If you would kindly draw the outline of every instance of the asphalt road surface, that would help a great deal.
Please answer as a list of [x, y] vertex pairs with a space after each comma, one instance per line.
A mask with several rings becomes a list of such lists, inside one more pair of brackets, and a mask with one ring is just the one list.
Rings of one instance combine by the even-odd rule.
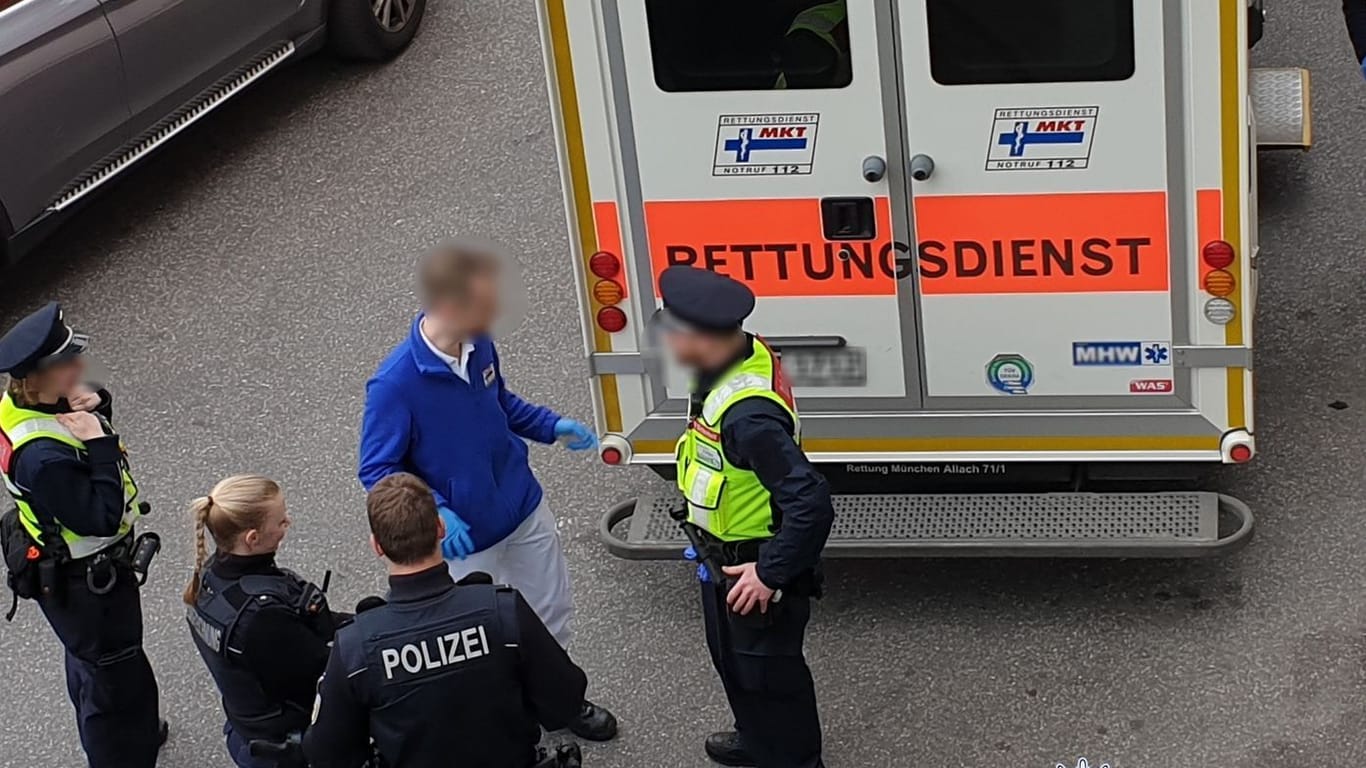
[[[410, 322], [410, 263], [424, 247], [446, 234], [481, 235], [507, 242], [524, 264], [533, 310], [500, 347], [510, 383], [525, 396], [586, 419], [589, 406], [534, 13], [529, 0], [435, 0], [413, 50], [390, 67], [358, 70], [318, 58], [285, 70], [197, 126], [79, 215], [16, 272], [0, 276], [0, 319], [5, 323], [52, 297], [95, 339], [143, 485], [157, 509], [149, 522], [168, 544], [146, 589], [147, 640], [173, 730], [162, 766], [227, 766], [218, 700], [188, 637], [179, 596], [193, 557], [186, 503], [227, 473], [254, 470], [283, 479], [295, 521], [282, 560], [315, 579], [331, 567], [334, 599], [344, 606], [382, 587], [381, 565], [369, 554], [354, 455], [364, 379]], [[1313, 68], [1318, 146], [1313, 152], [1263, 157], [1257, 462], [1220, 478], [1224, 489], [1250, 502], [1260, 519], [1256, 541], [1237, 556], [1218, 562], [910, 562], [831, 564], [829, 596], [818, 605], [809, 639], [831, 766], [1072, 766], [1080, 755], [1121, 768], [1184, 767], [1272, 768], [1358, 764], [1366, 753], [1366, 504], [1361, 499], [1366, 407], [1366, 258], [1366, 84], [1353, 64], [1333, 0], [1282, 1], [1255, 57], [1260, 65], [1307, 65]], [[646, 471], [612, 471], [555, 447], [532, 453], [570, 554], [579, 610], [575, 655], [590, 673], [592, 697], [616, 710], [624, 727], [617, 742], [586, 748], [591, 767], [705, 766], [701, 737], [729, 723], [721, 692], [707, 661], [692, 580], [682, 564], [633, 564], [609, 558], [593, 535], [604, 504], [652, 484]], [[29, 603], [14, 623], [0, 628], [0, 765], [81, 766], [57, 642]]]

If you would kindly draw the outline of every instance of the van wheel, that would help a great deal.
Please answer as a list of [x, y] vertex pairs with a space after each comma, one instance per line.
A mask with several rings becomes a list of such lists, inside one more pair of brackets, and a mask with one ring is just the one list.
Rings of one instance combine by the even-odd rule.
[[425, 10], [426, 0], [333, 0], [329, 11], [328, 28], [328, 45], [333, 54], [343, 59], [369, 61], [383, 61], [395, 57], [408, 46], [416, 34]]

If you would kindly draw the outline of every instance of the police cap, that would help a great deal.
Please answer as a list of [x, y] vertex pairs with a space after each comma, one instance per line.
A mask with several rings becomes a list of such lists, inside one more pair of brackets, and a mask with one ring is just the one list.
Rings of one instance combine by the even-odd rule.
[[667, 268], [659, 277], [659, 287], [663, 305], [664, 319], [697, 331], [721, 333], [739, 330], [755, 306], [755, 296], [747, 286], [727, 276], [704, 269], [678, 265]]
[[41, 369], [83, 353], [89, 345], [88, 336], [74, 332], [64, 321], [60, 305], [52, 301], [44, 307], [22, 319], [0, 338], [0, 372], [16, 378], [24, 378]]

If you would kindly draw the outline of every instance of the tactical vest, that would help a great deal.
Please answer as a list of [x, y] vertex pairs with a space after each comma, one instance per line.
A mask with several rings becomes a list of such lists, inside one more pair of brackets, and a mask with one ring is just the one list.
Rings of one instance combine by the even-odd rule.
[[[358, 614], [354, 622], [340, 631], [332, 654], [339, 654], [370, 714], [371, 736], [379, 753], [393, 765], [401, 754], [409, 758], [440, 753], [469, 739], [482, 739], [485, 747], [498, 743], [511, 755], [523, 746], [530, 757], [541, 732], [523, 699], [516, 592], [508, 587], [465, 581], [443, 593], [411, 602], [391, 601], [385, 606]], [[500, 714], [499, 733], [481, 732], [468, 722], [472, 711]], [[428, 723], [444, 724], [434, 730]], [[414, 720], [424, 723], [415, 729]]]
[[[13, 474], [14, 457], [22, 447], [35, 440], [52, 439], [69, 446], [85, 456], [85, 444], [77, 438], [51, 414], [18, 406], [6, 393], [0, 400], [0, 471], [6, 488], [13, 498], [19, 510], [19, 519], [27, 532], [39, 546], [43, 545], [44, 522], [39, 520], [26, 490], [19, 486]], [[81, 536], [64, 527], [59, 519], [49, 522], [56, 525], [72, 557], [77, 560], [95, 554], [122, 540], [141, 516], [137, 500], [138, 488], [129, 468], [124, 447], [120, 440], [120, 450], [123, 454], [120, 465], [124, 496], [124, 514], [117, 533], [107, 537]]]
[[752, 354], [717, 379], [718, 384], [706, 394], [699, 413], [693, 413], [688, 427], [676, 444], [676, 465], [678, 486], [687, 501], [690, 521], [721, 540], [734, 542], [772, 536], [773, 519], [770, 494], [752, 471], [736, 467], [725, 456], [720, 431], [725, 413], [738, 402], [754, 396], [767, 399], [779, 405], [792, 418], [795, 438], [800, 445], [800, 423], [796, 405], [775, 354], [760, 338], [754, 337]]
[[330, 639], [336, 631], [320, 589], [283, 568], [279, 574], [251, 574], [235, 580], [225, 579], [207, 567], [202, 574], [197, 604], [187, 608], [187, 619], [194, 642], [221, 694], [225, 713], [233, 728], [246, 739], [280, 740], [307, 727], [310, 713], [304, 705], [274, 699], [266, 693], [257, 674], [243, 663], [241, 648], [234, 646], [245, 633], [253, 616], [262, 609], [281, 606], [297, 612], [311, 622], [321, 638]]

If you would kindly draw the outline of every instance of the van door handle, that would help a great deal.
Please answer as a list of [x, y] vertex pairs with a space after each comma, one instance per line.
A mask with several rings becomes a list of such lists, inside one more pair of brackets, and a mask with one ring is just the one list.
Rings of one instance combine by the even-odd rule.
[[910, 174], [913, 179], [917, 181], [926, 181], [932, 176], [935, 170], [935, 163], [932, 157], [924, 154], [917, 154], [910, 160]]

